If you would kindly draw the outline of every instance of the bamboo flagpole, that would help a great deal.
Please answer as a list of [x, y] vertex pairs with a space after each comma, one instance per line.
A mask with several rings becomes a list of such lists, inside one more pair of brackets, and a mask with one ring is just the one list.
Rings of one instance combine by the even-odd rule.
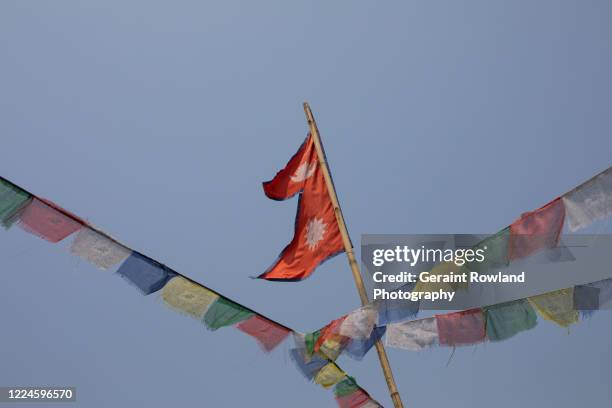
[[[305, 101], [304, 109], [319, 161], [325, 180], [343, 242], [345, 250], [362, 305], [367, 305], [369, 301], [350, 238], [341, 210], [328, 166], [317, 126], [309, 104]], [[403, 404], [400, 397], [385, 349], [381, 341], [378, 340], [375, 345], [383, 372], [395, 408], [403, 408]]]

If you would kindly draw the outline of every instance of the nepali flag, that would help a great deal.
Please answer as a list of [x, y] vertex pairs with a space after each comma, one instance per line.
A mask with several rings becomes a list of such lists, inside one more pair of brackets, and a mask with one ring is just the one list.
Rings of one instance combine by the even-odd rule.
[[321, 167], [316, 159], [317, 156], [310, 135], [298, 152], [290, 161], [284, 169], [280, 171], [272, 181], [264, 184], [264, 189], [269, 198], [285, 199], [302, 190], [299, 199], [293, 239], [284, 249], [277, 260], [268, 270], [257, 278], [280, 281], [297, 281], [307, 278], [319, 264], [344, 250], [342, 239]]
[[317, 157], [313, 141], [310, 133], [299, 149], [283, 169], [279, 171], [273, 179], [263, 183], [263, 188], [267, 197], [276, 200], [284, 200], [293, 196], [303, 190], [306, 180], [313, 176], [317, 165]]

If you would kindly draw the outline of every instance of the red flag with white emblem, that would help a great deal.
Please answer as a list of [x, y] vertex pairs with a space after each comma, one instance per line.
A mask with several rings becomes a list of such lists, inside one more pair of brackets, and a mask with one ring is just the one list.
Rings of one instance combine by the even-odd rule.
[[[319, 264], [344, 250], [342, 239], [323, 174], [316, 157], [316, 152], [313, 146], [308, 147], [312, 142], [308, 136], [306, 143], [306, 148], [311, 150], [310, 156], [304, 156], [297, 166], [293, 162], [295, 155], [284, 170], [278, 173], [274, 180], [268, 183], [273, 183], [291, 173], [286, 171], [292, 163], [296, 170], [308, 162], [307, 171], [298, 172], [302, 191], [300, 195], [293, 239], [284, 249], [276, 262], [264, 273], [258, 277], [262, 279], [284, 281], [296, 281], [304, 279], [310, 275]], [[287, 188], [273, 191], [283, 191], [277, 197], [287, 197], [290, 192], [299, 187], [286, 183]], [[313, 167], [310, 171], [311, 162]]]
[[284, 200], [289, 198], [300, 192], [304, 187], [306, 180], [312, 177], [315, 171], [317, 164], [317, 157], [313, 141], [310, 133], [299, 149], [283, 169], [279, 171], [273, 179], [263, 183], [263, 188], [266, 195], [270, 198], [276, 200]]

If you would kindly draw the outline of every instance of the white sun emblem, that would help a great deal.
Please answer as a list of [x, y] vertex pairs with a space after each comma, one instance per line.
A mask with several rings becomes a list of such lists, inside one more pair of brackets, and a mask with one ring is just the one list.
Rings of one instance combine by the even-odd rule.
[[309, 249], [313, 250], [317, 247], [318, 243], [322, 240], [325, 234], [327, 225], [319, 218], [313, 218], [308, 224], [306, 230], [306, 243]]
[[309, 163], [304, 161], [298, 168], [293, 176], [289, 176], [294, 183], [301, 182], [305, 180], [313, 175], [316, 168], [316, 162]]

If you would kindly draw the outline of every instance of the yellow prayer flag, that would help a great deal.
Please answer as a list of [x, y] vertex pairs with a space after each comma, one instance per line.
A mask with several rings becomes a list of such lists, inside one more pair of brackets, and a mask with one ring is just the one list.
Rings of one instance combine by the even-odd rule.
[[329, 359], [335, 361], [342, 352], [343, 348], [346, 344], [346, 338], [344, 341], [340, 338], [336, 338], [335, 339], [333, 335], [332, 338], [327, 339], [320, 345], [319, 352]]
[[331, 387], [339, 382], [346, 377], [346, 373], [340, 369], [337, 365], [333, 363], [329, 363], [322, 368], [316, 375], [314, 379], [315, 383], [316, 383], [327, 389]]
[[188, 280], [181, 276], [177, 276], [170, 280], [164, 287], [161, 294], [162, 298], [166, 304], [173, 308], [199, 319], [202, 317], [208, 308], [219, 296], [203, 287], [196, 284]]
[[[453, 282], [453, 277], [461, 274], [462, 273], [468, 273], [465, 265], [461, 266], [457, 266], [454, 262], [443, 262], [433, 267], [428, 276], [439, 280], [439, 282], [424, 282], [420, 280], [415, 284], [414, 292], [436, 292], [440, 290], [450, 292], [455, 291], [458, 289], [467, 289], [468, 284], [464, 282], [459, 283], [457, 282]], [[447, 283], [443, 281], [447, 279]]]
[[573, 307], [573, 288], [568, 288], [528, 298], [529, 302], [534, 306], [544, 319], [552, 321], [563, 327], [566, 327], [578, 321], [578, 312]]

